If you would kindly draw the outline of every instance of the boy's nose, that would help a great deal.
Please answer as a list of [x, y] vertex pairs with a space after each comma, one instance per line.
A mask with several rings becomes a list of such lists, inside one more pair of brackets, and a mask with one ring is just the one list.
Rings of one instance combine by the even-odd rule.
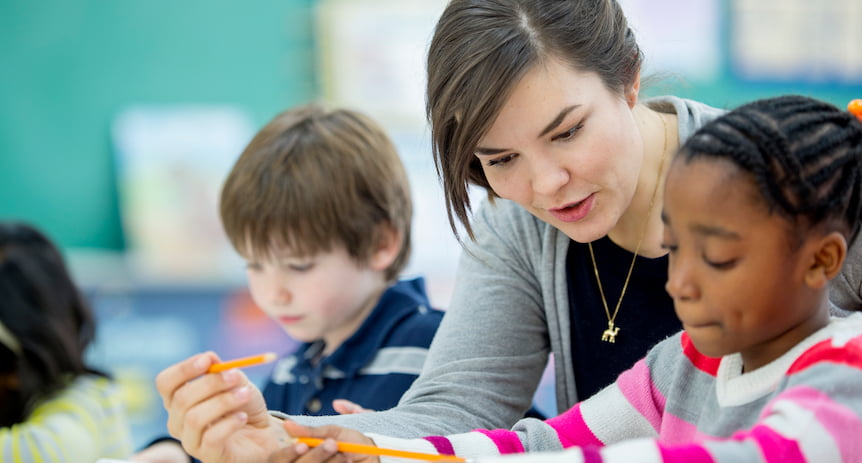
[[281, 305], [286, 305], [290, 303], [292, 299], [292, 295], [290, 291], [286, 288], [280, 285], [276, 285], [272, 294], [271, 300], [274, 304]]

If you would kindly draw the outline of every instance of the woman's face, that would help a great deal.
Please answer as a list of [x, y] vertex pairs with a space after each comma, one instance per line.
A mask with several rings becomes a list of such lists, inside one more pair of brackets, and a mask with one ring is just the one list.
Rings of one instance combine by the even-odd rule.
[[589, 242], [607, 234], [627, 209], [635, 191], [643, 157], [643, 144], [633, 113], [637, 96], [635, 87], [622, 95], [609, 91], [596, 73], [578, 71], [556, 60], [548, 60], [529, 71], [516, 86], [487, 133], [481, 138], [475, 152], [490, 186], [498, 196], [514, 201], [539, 218], [559, 229], [575, 241]]

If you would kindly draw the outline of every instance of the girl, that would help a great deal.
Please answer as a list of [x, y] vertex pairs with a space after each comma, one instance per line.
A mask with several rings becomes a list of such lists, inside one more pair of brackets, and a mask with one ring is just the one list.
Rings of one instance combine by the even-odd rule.
[[[665, 186], [663, 247], [669, 251], [669, 277], [666, 287], [685, 330], [658, 344], [612, 385], [547, 422], [525, 419], [509, 431], [485, 431], [411, 441], [372, 435], [377, 446], [458, 454], [486, 463], [499, 460], [487, 455], [567, 448], [567, 453], [531, 454], [499, 461], [562, 462], [758, 462], [763, 461], [862, 462], [858, 436], [862, 433], [862, 314], [830, 319], [826, 284], [839, 274], [850, 243], [858, 233], [862, 218], [862, 122], [828, 104], [797, 95], [757, 101], [741, 107], [704, 127], [686, 142], [671, 164]], [[290, 434], [366, 440], [336, 428], [308, 429], [290, 423], [285, 425]]]
[[94, 316], [71, 279], [58, 249], [39, 231], [27, 225], [0, 222], [0, 352], [0, 461], [57, 462], [91, 462], [101, 457], [122, 457], [131, 451], [131, 442], [123, 406], [111, 381], [103, 374], [89, 367], [84, 360], [84, 353], [95, 332]]

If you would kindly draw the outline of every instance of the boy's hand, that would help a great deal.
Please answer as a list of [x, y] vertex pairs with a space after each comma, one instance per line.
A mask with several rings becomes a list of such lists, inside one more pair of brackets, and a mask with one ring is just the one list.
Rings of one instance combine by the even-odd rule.
[[187, 453], [209, 463], [232, 463], [265, 461], [268, 457], [286, 444], [284, 433], [280, 425], [280, 420], [270, 417], [261, 393], [240, 370], [233, 370], [212, 374], [205, 374], [210, 365], [220, 360], [212, 351], [189, 358], [167, 368], [156, 376], [156, 385], [168, 415], [168, 430], [171, 435], [180, 440]]
[[364, 408], [357, 404], [351, 401], [344, 399], [337, 399], [333, 401], [333, 408], [337, 413], [346, 415], [347, 414], [352, 414], [372, 412], [374, 411], [369, 409]]
[[358, 431], [351, 429], [333, 425], [314, 427], [303, 426], [286, 419], [283, 424], [284, 429], [289, 436], [313, 437], [326, 440], [322, 445], [312, 448], [303, 443], [297, 443], [281, 450], [269, 458], [269, 463], [341, 463], [345, 461], [355, 463], [379, 463], [379, 457], [370, 455], [347, 453], [338, 453], [335, 441], [358, 443], [368, 445], [375, 445], [371, 439]]

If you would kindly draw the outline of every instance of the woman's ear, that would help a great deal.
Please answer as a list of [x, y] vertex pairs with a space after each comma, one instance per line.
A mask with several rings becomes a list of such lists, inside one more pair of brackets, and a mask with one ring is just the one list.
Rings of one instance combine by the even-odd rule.
[[635, 76], [635, 78], [631, 85], [628, 86], [625, 90], [625, 98], [627, 103], [630, 108], [634, 108], [638, 101], [640, 85], [640, 71], [638, 71]]
[[388, 223], [383, 223], [378, 226], [377, 234], [378, 238], [377, 246], [369, 258], [368, 265], [372, 270], [379, 271], [385, 270], [393, 263], [400, 253], [402, 246], [403, 239], [402, 234]]
[[847, 244], [846, 240], [842, 234], [838, 232], [832, 232], [820, 238], [813, 244], [814, 248], [812, 263], [809, 267], [806, 273], [806, 283], [813, 288], [821, 288], [826, 286], [831, 279], [837, 276], [841, 269], [847, 253]]

